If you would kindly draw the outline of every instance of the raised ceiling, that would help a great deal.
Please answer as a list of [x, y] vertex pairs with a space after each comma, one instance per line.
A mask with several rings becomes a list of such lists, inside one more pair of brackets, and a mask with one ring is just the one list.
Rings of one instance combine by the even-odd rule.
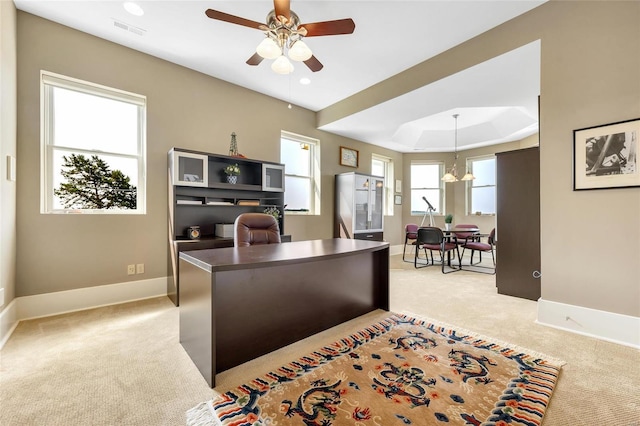
[[[264, 36], [257, 30], [210, 19], [203, 13], [210, 8], [263, 23], [274, 5], [271, 0], [251, 1], [137, 1], [145, 13], [140, 17], [126, 12], [121, 1], [64, 1], [14, 0], [18, 9], [149, 54], [313, 111], [322, 110], [544, 3], [540, 0], [474, 1], [323, 1], [291, 0], [291, 7], [305, 23], [351, 17], [356, 25], [354, 34], [308, 38], [306, 42], [325, 68], [315, 74], [302, 64], [296, 62], [294, 72], [287, 76], [277, 75], [270, 69], [268, 60], [253, 68], [245, 63]], [[458, 145], [459, 150], [519, 139], [537, 132], [537, 97], [539, 93], [539, 43], [532, 43], [459, 73], [370, 108], [321, 126], [323, 130], [402, 152], [453, 151], [453, 113], [460, 113]], [[309, 78], [310, 84], [300, 84], [301, 78]]]

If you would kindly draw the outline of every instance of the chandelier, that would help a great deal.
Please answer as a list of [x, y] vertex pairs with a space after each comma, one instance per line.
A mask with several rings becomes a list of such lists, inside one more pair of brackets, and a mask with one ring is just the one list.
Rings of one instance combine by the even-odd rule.
[[256, 51], [262, 58], [269, 59], [275, 59], [271, 66], [272, 70], [279, 74], [288, 74], [294, 71], [293, 65], [288, 59], [299, 62], [305, 61], [311, 58], [313, 51], [301, 40], [307, 34], [307, 30], [303, 27], [298, 29], [299, 19], [297, 15], [292, 11], [290, 11], [290, 20], [283, 16], [276, 17], [274, 10], [267, 17], [268, 25], [259, 27], [265, 32], [266, 37], [257, 47]]
[[458, 157], [457, 148], [457, 121], [459, 114], [454, 114], [453, 117], [455, 121], [454, 151], [454, 163], [451, 169], [443, 176], [441, 180], [447, 183], [452, 182], [463, 181], [467, 181], [475, 179], [475, 178], [471, 173], [467, 172], [461, 179], [458, 179], [457, 172], [457, 161]]

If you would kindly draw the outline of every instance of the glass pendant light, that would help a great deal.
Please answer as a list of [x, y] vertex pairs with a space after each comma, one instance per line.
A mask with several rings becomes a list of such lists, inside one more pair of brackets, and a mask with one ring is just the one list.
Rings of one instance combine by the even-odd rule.
[[283, 55], [281, 55], [272, 63], [271, 67], [274, 72], [285, 75], [293, 72], [294, 68], [290, 61]]
[[443, 176], [441, 180], [447, 183], [454, 182], [458, 181], [457, 172], [456, 168], [458, 156], [457, 151], [457, 122], [458, 114], [454, 114], [453, 116], [455, 120], [455, 127], [454, 150], [454, 164], [450, 170]]
[[267, 37], [257, 46], [256, 51], [260, 56], [266, 59], [275, 59], [282, 55], [282, 50], [274, 40], [269, 37]]

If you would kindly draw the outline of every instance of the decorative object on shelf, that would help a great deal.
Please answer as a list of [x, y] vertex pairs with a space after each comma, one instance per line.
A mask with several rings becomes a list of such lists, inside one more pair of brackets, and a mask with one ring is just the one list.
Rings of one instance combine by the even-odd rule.
[[189, 239], [196, 240], [194, 239], [199, 239], [201, 234], [200, 230], [200, 226], [190, 226], [188, 229], [188, 235]]
[[445, 217], [444, 222], [445, 220], [445, 230], [449, 231], [451, 228], [453, 217], [453, 215], [451, 214], [447, 214]]
[[457, 148], [457, 129], [458, 131], [457, 121], [459, 114], [454, 114], [453, 117], [455, 121], [455, 127], [454, 150], [454, 164], [452, 168], [443, 176], [441, 180], [447, 183], [460, 181], [465, 181], [474, 180], [475, 178], [472, 174], [468, 172], [460, 179], [458, 179], [457, 172], [457, 161], [458, 157]]
[[238, 154], [237, 144], [236, 135], [234, 131], [231, 135], [231, 140], [229, 152], [229, 156], [237, 156]]
[[265, 208], [263, 212], [272, 216], [277, 220], [280, 218], [280, 212], [278, 208], [273, 206], [271, 207]]
[[229, 152], [229, 156], [242, 158], [246, 158], [246, 157], [238, 152], [236, 134], [235, 132], [232, 132]]
[[236, 184], [237, 182], [237, 178], [240, 173], [240, 169], [237, 163], [234, 163], [236, 164], [226, 166], [224, 170], [224, 171], [227, 176], [227, 182], [231, 184]]
[[346, 166], [353, 167], [357, 168], [359, 160], [359, 151], [357, 150], [341, 146], [340, 149], [340, 165]]
[[603, 189], [636, 187], [640, 186], [640, 173], [638, 161], [638, 157], [640, 130], [640, 118], [630, 120], [573, 130], [574, 146], [573, 153], [574, 185], [573, 190]]

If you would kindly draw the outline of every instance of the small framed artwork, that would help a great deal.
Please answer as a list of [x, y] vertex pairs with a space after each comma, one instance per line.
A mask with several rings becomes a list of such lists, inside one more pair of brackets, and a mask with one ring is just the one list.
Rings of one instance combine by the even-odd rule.
[[638, 161], [638, 138], [640, 134], [640, 118], [631, 120], [574, 130], [574, 191], [581, 190], [623, 188], [640, 186], [640, 173]]
[[359, 159], [359, 151], [357, 150], [341, 146], [340, 149], [340, 165], [346, 166], [353, 167], [357, 168]]
[[397, 205], [401, 205], [402, 203], [402, 195], [395, 195], [395, 200], [394, 204]]
[[398, 193], [402, 193], [402, 181], [400, 180], [395, 180], [395, 192]]

